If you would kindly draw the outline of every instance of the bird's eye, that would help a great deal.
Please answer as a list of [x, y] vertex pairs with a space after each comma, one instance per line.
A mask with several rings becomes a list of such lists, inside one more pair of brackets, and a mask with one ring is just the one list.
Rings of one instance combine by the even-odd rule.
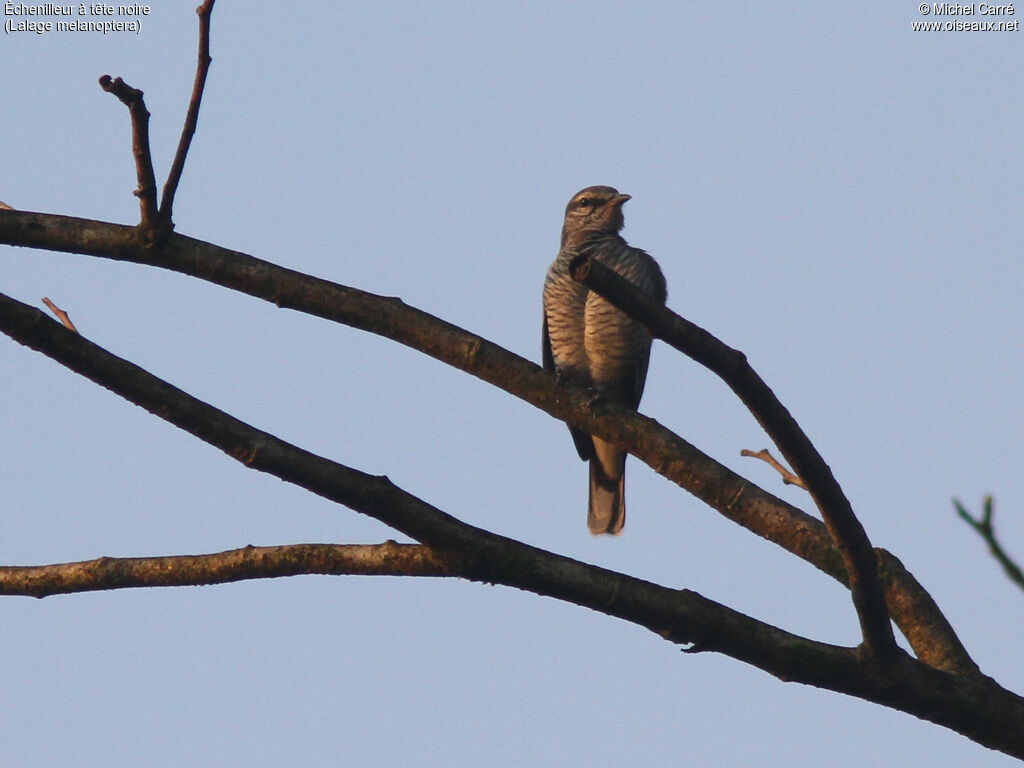
[[578, 202], [579, 207], [589, 207], [592, 203], [592, 199], [588, 197], [580, 198]]

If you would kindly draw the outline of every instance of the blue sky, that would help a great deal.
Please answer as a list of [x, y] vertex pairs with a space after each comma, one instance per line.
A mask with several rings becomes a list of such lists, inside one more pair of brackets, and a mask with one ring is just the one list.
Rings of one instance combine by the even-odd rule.
[[[538, 361], [542, 276], [556, 252], [564, 203], [582, 186], [606, 183], [630, 194], [624, 236], [657, 257], [668, 280], [670, 306], [745, 353], [831, 463], [874, 543], [893, 551], [930, 590], [986, 673], [1024, 691], [1019, 635], [1022, 600], [950, 506], [955, 495], [977, 510], [983, 493], [996, 494], [998, 527], [1009, 549], [1024, 558], [1022, 267], [1021, 33], [912, 32], [918, 3], [679, 7], [676, 3], [372, 4], [305, 3], [298, 9], [219, 1], [213, 17], [212, 67], [198, 130], [176, 203], [177, 231], [329, 279], [402, 299]], [[451, 580], [309, 577], [202, 588], [3, 600], [6, 651], [0, 660], [9, 705], [0, 732], [9, 765], [350, 764], [664, 765], [666, 756], [688, 766], [1008, 765], [1012, 762], [941, 728], [854, 699], [784, 683], [723, 656], [685, 654], [646, 631], [550, 599]], [[0, 255], [3, 291], [31, 304], [49, 295], [90, 339], [260, 428], [364, 471], [379, 473], [459, 518], [561, 553], [699, 593], [786, 629], [834, 643], [855, 644], [858, 628], [847, 594], [812, 568], [732, 525], [633, 459], [628, 470], [629, 523], [620, 539], [594, 539], [585, 530], [586, 473], [562, 424], [478, 381], [395, 344], [171, 274], [79, 256], [5, 248]], [[32, 352], [0, 342], [4, 389], [0, 404], [0, 563], [31, 564], [116, 556], [211, 552], [251, 544], [377, 542], [394, 535], [378, 523], [257, 474]], [[106, 72], [145, 90], [158, 177], [166, 175], [191, 88], [197, 29], [191, 4], [160, 4], [136, 34], [7, 34], [0, 45], [4, 120], [0, 199], [15, 207], [133, 224], [137, 216], [127, 111], [95, 83]], [[740, 452], [769, 444], [753, 420], [710, 373], [656, 344], [642, 410], [765, 488], [810, 511], [807, 497]]]

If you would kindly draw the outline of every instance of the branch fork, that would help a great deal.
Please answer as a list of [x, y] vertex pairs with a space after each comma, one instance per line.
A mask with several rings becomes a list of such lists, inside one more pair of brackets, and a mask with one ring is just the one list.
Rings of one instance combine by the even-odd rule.
[[205, 0], [196, 10], [199, 20], [199, 53], [193, 89], [180, 138], [159, 203], [157, 199], [157, 190], [148, 129], [150, 114], [144, 103], [143, 91], [129, 85], [121, 78], [104, 75], [99, 78], [100, 87], [115, 96], [128, 107], [131, 120], [133, 154], [135, 158], [138, 185], [133, 194], [140, 200], [140, 220], [139, 227], [142, 244], [147, 247], [153, 247], [161, 243], [174, 228], [172, 215], [174, 199], [183, 170], [188, 151], [197, 126], [198, 115], [209, 67], [212, 61], [209, 53], [210, 19], [215, 0]]
[[877, 558], [864, 529], [827, 464], [788, 411], [750, 365], [742, 352], [729, 347], [706, 331], [651, 299], [613, 270], [587, 256], [578, 256], [570, 264], [570, 272], [574, 279], [596, 292], [629, 316], [642, 323], [654, 337], [659, 338], [719, 376], [744, 403], [774, 442], [813, 498], [837, 548], [843, 557], [852, 598], [860, 623], [865, 650], [882, 665], [895, 663], [900, 657], [878, 573]]

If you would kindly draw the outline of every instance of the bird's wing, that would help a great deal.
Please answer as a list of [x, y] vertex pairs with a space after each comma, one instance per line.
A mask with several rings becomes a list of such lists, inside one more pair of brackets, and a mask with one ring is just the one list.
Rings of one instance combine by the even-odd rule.
[[[649, 282], [647, 293], [659, 304], [665, 304], [667, 299], [667, 285], [663, 274], [657, 262], [648, 254], [640, 249], [635, 249], [640, 256], [641, 262], [645, 265]], [[649, 343], [642, 356], [637, 360], [632, 381], [627, 382], [627, 395], [634, 410], [638, 408], [644, 388], [649, 365], [650, 353]]]
[[[580, 458], [587, 462], [594, 457], [594, 446], [592, 437], [585, 432], [569, 426], [570, 433]], [[544, 369], [552, 372], [556, 371], [548, 330], [547, 316], [545, 312], [543, 320], [542, 341], [542, 361]]]
[[648, 346], [642, 357], [637, 360], [635, 364], [633, 378], [626, 382], [626, 395], [631, 406], [636, 411], [640, 403], [645, 385], [649, 365], [650, 351], [650, 346]]
[[542, 341], [542, 364], [544, 369], [550, 371], [555, 371], [555, 367], [548, 330], [547, 313], [544, 312], [543, 320]]

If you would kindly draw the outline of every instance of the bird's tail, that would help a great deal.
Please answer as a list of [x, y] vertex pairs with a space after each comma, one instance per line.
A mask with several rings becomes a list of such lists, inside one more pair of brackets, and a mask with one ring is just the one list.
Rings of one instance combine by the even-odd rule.
[[625, 516], [624, 475], [626, 453], [615, 446], [594, 438], [594, 457], [589, 461], [590, 475], [588, 517], [588, 528], [592, 534], [619, 534], [624, 526]]

